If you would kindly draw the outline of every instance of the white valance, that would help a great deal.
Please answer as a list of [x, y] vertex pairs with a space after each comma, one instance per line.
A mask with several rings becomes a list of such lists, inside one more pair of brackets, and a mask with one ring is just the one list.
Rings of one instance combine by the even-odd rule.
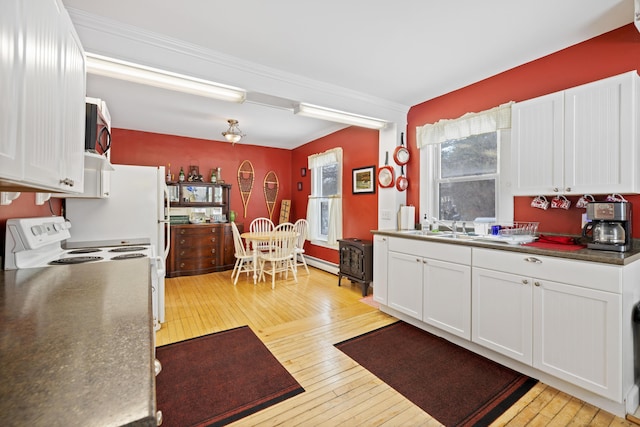
[[506, 129], [511, 127], [511, 106], [514, 102], [512, 101], [486, 111], [475, 113], [468, 113], [456, 119], [443, 119], [433, 124], [429, 124], [416, 128], [417, 132], [417, 143], [418, 149], [430, 144], [436, 144], [451, 140], [463, 138], [474, 135], [496, 131], [500, 129]]
[[342, 147], [336, 147], [338, 148], [331, 149], [321, 153], [308, 156], [308, 168], [313, 169], [325, 166], [334, 163], [339, 163], [342, 159]]

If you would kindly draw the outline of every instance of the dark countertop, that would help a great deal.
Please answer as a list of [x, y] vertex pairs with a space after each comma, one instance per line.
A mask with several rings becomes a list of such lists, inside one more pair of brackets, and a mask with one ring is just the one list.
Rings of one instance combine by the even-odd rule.
[[152, 325], [152, 307], [148, 258], [121, 261], [58, 266], [0, 272], [0, 412], [3, 426], [116, 426], [125, 425], [156, 426], [154, 358], [154, 331]]
[[634, 247], [632, 251], [623, 253], [608, 251], [589, 249], [581, 249], [572, 251], [568, 251], [545, 249], [535, 247], [477, 240], [459, 240], [419, 234], [412, 234], [406, 231], [392, 230], [371, 230], [373, 234], [383, 235], [402, 238], [468, 246], [473, 247], [479, 247], [544, 256], [549, 256], [576, 260], [602, 263], [618, 265], [626, 265], [640, 259], [640, 246], [634, 242]]

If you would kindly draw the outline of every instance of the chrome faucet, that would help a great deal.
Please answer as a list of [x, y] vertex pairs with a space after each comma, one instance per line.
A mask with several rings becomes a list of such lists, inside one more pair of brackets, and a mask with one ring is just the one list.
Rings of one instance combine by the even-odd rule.
[[[435, 217], [432, 217], [432, 222], [440, 225], [445, 227], [451, 231], [454, 236], [457, 232], [456, 221], [452, 221], [450, 225], [445, 223], [441, 221]], [[463, 226], [464, 228], [464, 224], [463, 222]]]

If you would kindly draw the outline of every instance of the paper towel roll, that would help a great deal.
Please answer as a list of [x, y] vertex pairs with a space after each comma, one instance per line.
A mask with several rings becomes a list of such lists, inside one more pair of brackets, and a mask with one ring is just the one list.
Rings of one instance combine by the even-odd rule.
[[398, 226], [400, 230], [410, 230], [415, 229], [415, 206], [400, 206], [399, 222]]

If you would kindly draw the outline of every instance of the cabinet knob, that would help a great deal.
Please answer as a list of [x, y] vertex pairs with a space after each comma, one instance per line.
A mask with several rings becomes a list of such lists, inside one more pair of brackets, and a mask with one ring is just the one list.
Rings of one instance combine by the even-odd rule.
[[526, 279], [522, 279], [522, 284], [526, 285], [528, 284], [528, 280]]
[[216, 232], [216, 229], [215, 228], [211, 228], [211, 232], [214, 233]]
[[541, 286], [541, 283], [539, 281], [535, 281], [534, 284], [534, 286], [538, 286], [537, 287]]
[[534, 263], [541, 264], [542, 262], [541, 260], [535, 257], [528, 257], [524, 259], [524, 261]]
[[566, 187], [565, 190], [565, 192], [571, 192], [571, 187]]
[[416, 262], [420, 263], [421, 261], [421, 259], [417, 258], [416, 257]]
[[73, 180], [69, 178], [64, 178], [59, 181], [59, 183], [72, 187], [73, 187], [75, 183], [74, 180]]
[[212, 259], [210, 262], [212, 266], [213, 264], [215, 267], [216, 263], [216, 260]]
[[214, 243], [216, 242], [216, 238], [214, 236], [212, 239], [211, 237], [211, 242]]
[[216, 253], [216, 249], [214, 248], [215, 249], [211, 249], [211, 253], [214, 254]]
[[180, 252], [180, 255], [183, 256], [185, 255], [185, 251], [184, 250]]
[[180, 263], [180, 267], [183, 268], [184, 268], [185, 264], [184, 263]]
[[185, 244], [186, 240], [182, 239], [180, 242], [180, 244]]
[[181, 231], [180, 229], [180, 234], [185, 234], [185, 230], [183, 228]]
[[552, 191], [556, 193], [560, 191], [559, 190], [557, 187], [554, 187]]

